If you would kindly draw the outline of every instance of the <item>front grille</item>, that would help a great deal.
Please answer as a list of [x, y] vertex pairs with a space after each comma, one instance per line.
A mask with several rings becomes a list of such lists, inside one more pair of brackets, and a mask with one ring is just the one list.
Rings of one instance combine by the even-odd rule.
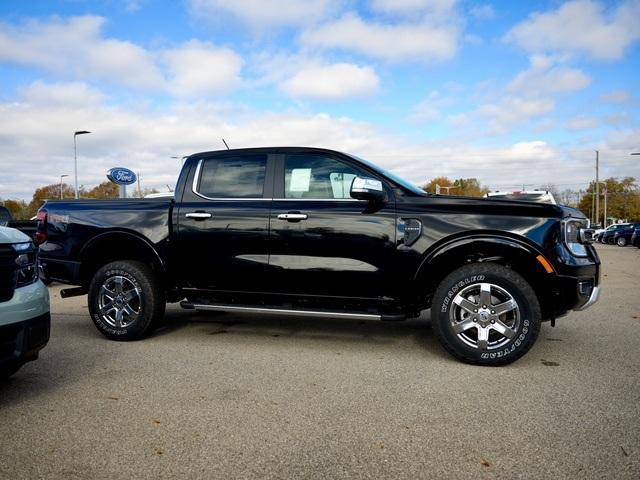
[[17, 266], [15, 262], [16, 254], [11, 245], [0, 245], [0, 302], [8, 301], [13, 297], [16, 279], [15, 281], [16, 270]]

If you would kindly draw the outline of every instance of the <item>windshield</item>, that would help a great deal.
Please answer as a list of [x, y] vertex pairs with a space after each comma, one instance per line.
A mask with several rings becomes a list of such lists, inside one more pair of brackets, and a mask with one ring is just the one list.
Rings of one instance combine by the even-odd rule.
[[362, 163], [379, 173], [405, 188], [406, 189], [418, 195], [425, 196], [426, 192], [419, 187], [396, 175], [389, 171], [355, 155], [347, 154], [349, 156]]

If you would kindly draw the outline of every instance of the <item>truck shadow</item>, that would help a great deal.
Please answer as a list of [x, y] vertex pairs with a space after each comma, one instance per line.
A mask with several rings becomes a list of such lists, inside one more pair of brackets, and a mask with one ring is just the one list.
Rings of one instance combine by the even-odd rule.
[[322, 318], [235, 313], [215, 312], [199, 312], [172, 309], [167, 312], [167, 327], [156, 332], [154, 336], [172, 335], [176, 331], [188, 325], [190, 329], [189, 335], [206, 336], [222, 336], [235, 342], [254, 342], [258, 339], [266, 339], [294, 340], [316, 348], [325, 348], [322, 344], [339, 345], [362, 345], [364, 349], [373, 346], [385, 346], [403, 348], [411, 344], [416, 345], [421, 352], [438, 357], [449, 358], [432, 333], [428, 311], [418, 318], [404, 321], [390, 322], [384, 321]]

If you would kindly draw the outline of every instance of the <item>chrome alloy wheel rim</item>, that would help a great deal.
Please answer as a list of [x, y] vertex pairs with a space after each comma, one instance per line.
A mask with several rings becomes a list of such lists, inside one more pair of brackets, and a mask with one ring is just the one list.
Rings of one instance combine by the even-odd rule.
[[106, 279], [101, 287], [99, 297], [99, 310], [101, 318], [112, 327], [121, 328], [131, 325], [137, 318], [141, 311], [141, 291], [132, 281], [123, 276], [113, 276]]
[[490, 283], [481, 283], [468, 286], [457, 293], [453, 300], [453, 304], [450, 310], [450, 320], [453, 331], [464, 343], [479, 350], [493, 350], [503, 346], [516, 337], [520, 323], [521, 316], [519, 307], [513, 296], [503, 288]]

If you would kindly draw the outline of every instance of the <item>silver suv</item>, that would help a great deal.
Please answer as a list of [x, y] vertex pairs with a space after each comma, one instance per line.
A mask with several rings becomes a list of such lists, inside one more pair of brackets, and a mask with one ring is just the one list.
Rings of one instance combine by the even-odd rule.
[[39, 279], [38, 271], [37, 250], [30, 238], [17, 230], [0, 226], [0, 379], [11, 375], [27, 362], [37, 359], [39, 351], [48, 343], [50, 332], [50, 314], [48, 290]]

